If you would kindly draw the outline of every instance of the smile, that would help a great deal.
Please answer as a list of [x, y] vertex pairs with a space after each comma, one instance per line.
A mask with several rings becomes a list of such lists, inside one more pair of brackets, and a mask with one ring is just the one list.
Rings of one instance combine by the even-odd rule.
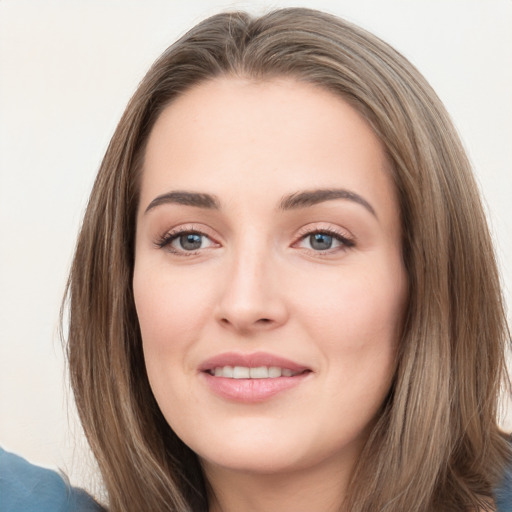
[[210, 375], [217, 377], [221, 377], [233, 379], [264, 379], [286, 377], [292, 377], [303, 372], [300, 371], [294, 371], [288, 368], [283, 368], [276, 366], [266, 367], [268, 366], [249, 367], [243, 366], [225, 366], [221, 367], [219, 366], [209, 371]]
[[299, 363], [273, 354], [259, 352], [250, 354], [232, 353], [223, 353], [208, 359], [201, 364], [198, 369], [202, 381], [213, 394], [230, 401], [246, 403], [261, 403], [299, 387], [313, 375], [313, 370]]

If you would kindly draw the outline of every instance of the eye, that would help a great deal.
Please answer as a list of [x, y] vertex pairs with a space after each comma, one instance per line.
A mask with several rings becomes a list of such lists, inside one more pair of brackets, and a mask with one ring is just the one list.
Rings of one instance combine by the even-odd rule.
[[156, 244], [159, 248], [165, 248], [174, 254], [185, 255], [192, 255], [203, 249], [207, 249], [216, 245], [208, 236], [203, 233], [195, 231], [176, 231], [165, 234]]
[[316, 233], [308, 236], [308, 240], [310, 247], [315, 250], [326, 250], [331, 249], [335, 240], [332, 235], [324, 233]]
[[186, 251], [191, 251], [196, 250], [202, 248], [206, 238], [205, 236], [198, 233], [186, 233], [178, 236], [172, 240], [171, 245], [177, 248], [182, 249]]
[[353, 240], [339, 233], [329, 230], [319, 230], [315, 231], [312, 231], [302, 236], [296, 246], [318, 252], [335, 252], [336, 250], [349, 248], [354, 246], [355, 244]]

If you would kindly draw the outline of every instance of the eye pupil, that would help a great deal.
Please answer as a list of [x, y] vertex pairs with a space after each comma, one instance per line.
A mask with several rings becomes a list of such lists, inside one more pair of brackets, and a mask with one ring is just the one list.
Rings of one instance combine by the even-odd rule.
[[202, 235], [197, 234], [193, 233], [188, 233], [179, 237], [179, 241], [181, 246], [184, 250], [195, 250], [201, 248], [202, 242]]
[[333, 240], [333, 236], [323, 233], [318, 233], [310, 235], [310, 243], [312, 248], [316, 250], [329, 250], [332, 246]]

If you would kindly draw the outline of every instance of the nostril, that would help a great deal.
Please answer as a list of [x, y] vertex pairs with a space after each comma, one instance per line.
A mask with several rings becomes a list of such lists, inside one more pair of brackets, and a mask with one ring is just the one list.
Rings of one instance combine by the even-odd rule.
[[256, 315], [251, 315], [235, 314], [233, 315], [219, 316], [218, 320], [219, 324], [226, 328], [249, 332], [253, 329], [269, 329], [280, 324], [277, 320], [271, 317], [259, 317]]

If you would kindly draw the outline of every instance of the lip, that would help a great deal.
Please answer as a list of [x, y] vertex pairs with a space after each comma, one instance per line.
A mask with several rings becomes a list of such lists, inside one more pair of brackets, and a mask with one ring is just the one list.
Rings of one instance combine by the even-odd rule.
[[[199, 375], [213, 393], [223, 398], [234, 401], [248, 403], [254, 403], [263, 402], [277, 395], [300, 385], [312, 373], [310, 368], [294, 361], [268, 353], [260, 352], [251, 354], [229, 353], [223, 353], [206, 360], [198, 367]], [[235, 379], [220, 377], [215, 377], [209, 373], [215, 368], [224, 366], [242, 366], [247, 367], [274, 366], [289, 369], [299, 374], [292, 377], [284, 377], [261, 379]]]
[[199, 371], [204, 372], [212, 370], [216, 367], [231, 366], [243, 366], [248, 367], [273, 366], [290, 369], [295, 372], [302, 372], [311, 369], [306, 366], [285, 358], [268, 353], [263, 352], [259, 352], [248, 354], [230, 352], [220, 354], [205, 360], [198, 368]]

